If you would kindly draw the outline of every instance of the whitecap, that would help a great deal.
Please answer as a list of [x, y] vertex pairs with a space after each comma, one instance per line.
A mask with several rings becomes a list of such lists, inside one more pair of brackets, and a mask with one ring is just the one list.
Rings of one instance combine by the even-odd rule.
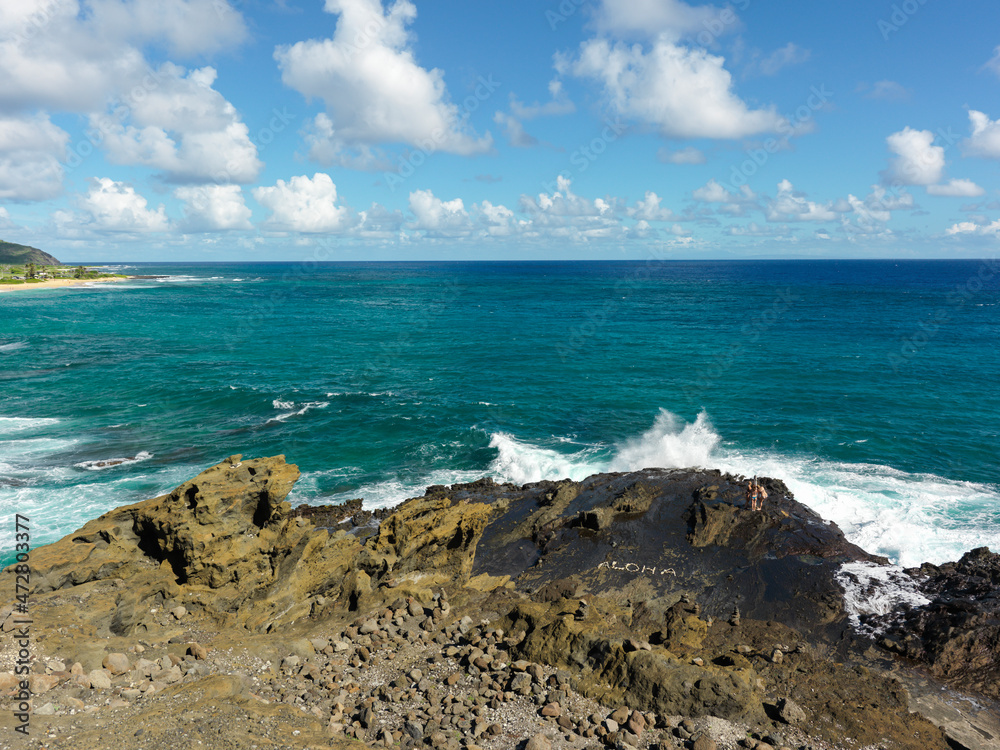
[[0, 344], [0, 353], [5, 353], [18, 350], [26, 347], [28, 343], [24, 342], [11, 342], [13, 343]]
[[[329, 406], [329, 402], [308, 402], [302, 406], [302, 408], [296, 411], [290, 411], [267, 420], [265, 424], [276, 422], [282, 423], [294, 416], [300, 416], [312, 409], [324, 409]], [[275, 408], [294, 408], [294, 403], [286, 407], [280, 407], [276, 406]]]
[[285, 401], [278, 399], [272, 401], [273, 408], [278, 409], [290, 409], [294, 407], [294, 402], [289, 401]]
[[0, 455], [4, 458], [18, 458], [29, 457], [36, 461], [41, 455], [61, 452], [70, 448], [78, 442], [74, 439], [32, 438], [0, 441]]
[[0, 435], [52, 426], [59, 424], [60, 420], [52, 418], [35, 418], [13, 417], [0, 417]]

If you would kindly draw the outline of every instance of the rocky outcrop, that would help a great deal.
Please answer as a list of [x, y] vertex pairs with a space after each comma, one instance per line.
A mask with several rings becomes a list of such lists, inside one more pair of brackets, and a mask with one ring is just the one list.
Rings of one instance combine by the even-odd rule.
[[[109, 512], [59, 542], [32, 552], [36, 620], [60, 623], [46, 643], [91, 682], [130, 693], [178, 676], [205, 677], [197, 663], [224, 649], [247, 648], [294, 682], [274, 699], [298, 703], [319, 695], [332, 727], [360, 739], [415, 745], [438, 736], [448, 748], [447, 727], [484, 732], [492, 724], [458, 713], [530, 698], [542, 720], [612, 746], [656, 727], [675, 739], [701, 742], [708, 719], [759, 728], [756, 736], [793, 725], [799, 736], [915, 750], [945, 750], [942, 733], [908, 709], [906, 692], [891, 680], [848, 660], [862, 658], [835, 574], [844, 562], [880, 562], [793, 498], [781, 481], [764, 479], [770, 497], [760, 513], [744, 508], [745, 478], [704, 470], [655, 470], [517, 486], [489, 481], [435, 488], [398, 506], [376, 526], [360, 507], [291, 510], [285, 499], [299, 474], [282, 456], [244, 461], [235, 455], [166, 495]], [[936, 613], [907, 613], [913, 633], [902, 653], [937, 666], [940, 675], [980, 690], [997, 666], [995, 621], [970, 604], [995, 591], [1000, 568], [990, 552], [977, 551], [953, 566], [921, 569], [926, 595], [942, 602]], [[377, 659], [420, 658], [386, 686], [367, 683], [363, 673]], [[159, 668], [128, 657], [125, 641], [176, 646]], [[565, 716], [571, 695], [617, 708], [610, 717]], [[379, 728], [376, 713], [417, 697], [431, 705]], [[439, 692], [440, 681], [480, 691], [458, 703]], [[116, 684], [138, 670], [148, 672], [140, 688]], [[403, 657], [409, 646], [433, 646], [441, 653]], [[460, 659], [464, 677], [447, 660]], [[434, 664], [434, 681], [423, 673]]]
[[905, 571], [918, 582], [918, 590], [931, 601], [925, 606], [901, 609], [880, 618], [867, 618], [867, 624], [885, 629], [879, 642], [884, 648], [926, 665], [934, 675], [953, 685], [1000, 700], [1000, 556], [986, 548], [978, 548], [967, 553], [957, 562], [937, 566], [928, 564]]
[[[37, 594], [102, 582], [111, 586], [90, 586], [87, 613], [96, 632], [123, 634], [150, 629], [149, 603], [184, 601], [189, 608], [208, 609], [225, 620], [235, 618], [252, 628], [269, 627], [277, 617], [287, 621], [308, 615], [314, 598], [331, 592], [338, 596], [351, 562], [361, 545], [357, 538], [341, 532], [332, 536], [302, 519], [288, 519], [290, 508], [285, 498], [300, 474], [295, 466], [286, 464], [283, 456], [244, 461], [237, 455], [207, 470], [169, 494], [112, 511], [91, 522], [77, 532], [32, 554]], [[101, 598], [114, 602], [111, 606], [101, 605]]]

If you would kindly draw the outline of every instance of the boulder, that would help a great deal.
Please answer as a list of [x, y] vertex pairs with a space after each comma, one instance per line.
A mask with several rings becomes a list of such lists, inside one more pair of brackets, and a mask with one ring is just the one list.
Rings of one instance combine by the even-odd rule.
[[123, 674], [127, 672], [131, 669], [131, 664], [129, 659], [125, 654], [119, 653], [110, 653], [103, 659], [103, 667], [115, 676]]

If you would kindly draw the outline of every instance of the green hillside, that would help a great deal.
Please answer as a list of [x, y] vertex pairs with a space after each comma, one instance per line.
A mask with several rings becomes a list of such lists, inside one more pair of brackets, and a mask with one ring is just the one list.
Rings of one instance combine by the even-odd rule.
[[22, 265], [29, 263], [34, 263], [39, 266], [62, 265], [56, 258], [36, 248], [0, 240], [0, 263]]

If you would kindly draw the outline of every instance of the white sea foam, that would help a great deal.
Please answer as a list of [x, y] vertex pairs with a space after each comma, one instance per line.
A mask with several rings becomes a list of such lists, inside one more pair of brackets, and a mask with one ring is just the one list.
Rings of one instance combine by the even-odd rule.
[[615, 457], [609, 464], [612, 471], [632, 471], [652, 467], [674, 468], [678, 467], [706, 467], [712, 464], [714, 455], [721, 439], [712, 427], [705, 412], [699, 414], [695, 422], [688, 425], [671, 413], [661, 409], [652, 427], [639, 437], [628, 441], [617, 449]]
[[23, 348], [27, 346], [27, 342], [11, 342], [13, 343], [0, 344], [0, 353], [6, 353], [18, 350]]
[[37, 438], [29, 439], [13, 439], [0, 441], [0, 457], [6, 459], [29, 458], [34, 460], [46, 454], [57, 453], [67, 450], [78, 442], [73, 439]]
[[11, 417], [0, 417], [0, 435], [4, 435], [47, 427], [59, 424], [60, 420], [52, 418], [33, 418]]
[[844, 589], [844, 602], [853, 626], [857, 629], [874, 633], [874, 629], [863, 626], [860, 618], [864, 615], [885, 615], [902, 605], [917, 607], [927, 605], [931, 601], [919, 592], [918, 582], [906, 574], [898, 566], [877, 564], [864, 562], [843, 563], [836, 575], [837, 582]]
[[[281, 423], [293, 417], [302, 415], [312, 409], [324, 409], [329, 406], [329, 402], [309, 402], [304, 404], [301, 408], [295, 411], [289, 411], [267, 420], [264, 424], [268, 424], [276, 422]], [[291, 402], [281, 402], [275, 401], [275, 408], [285, 408], [294, 409], [295, 404]], [[288, 404], [288, 406], [277, 406], [278, 403]]]
[[93, 471], [110, 469], [135, 464], [152, 458], [153, 454], [145, 451], [141, 451], [133, 457], [127, 458], [115, 458], [86, 461], [74, 464], [75, 467]]
[[542, 448], [520, 441], [505, 433], [496, 433], [491, 436], [490, 447], [497, 449], [498, 455], [490, 465], [490, 473], [500, 481], [507, 481], [517, 484], [523, 484], [548, 479], [561, 479], [566, 478], [580, 480], [594, 473], [606, 470], [593, 448], [586, 448], [575, 453], [568, 454], [549, 448]]
[[272, 401], [273, 408], [278, 409], [292, 409], [294, 406], [294, 402], [289, 401], [285, 401], [278, 399]]

